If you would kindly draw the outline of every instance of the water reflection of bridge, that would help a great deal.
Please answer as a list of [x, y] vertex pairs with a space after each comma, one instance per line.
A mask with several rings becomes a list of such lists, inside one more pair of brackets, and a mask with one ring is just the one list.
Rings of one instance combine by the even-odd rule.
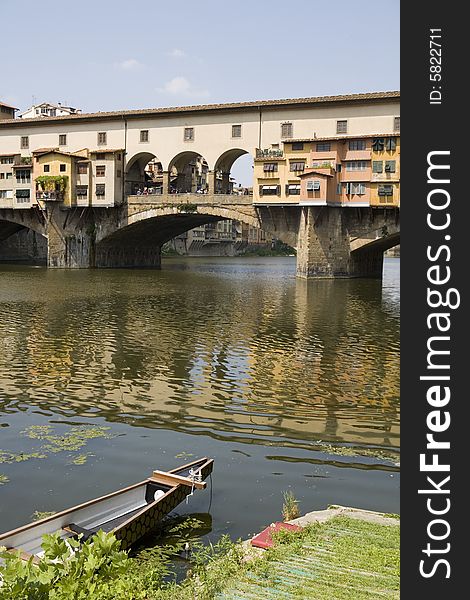
[[32, 404], [44, 410], [84, 416], [101, 416], [111, 421], [128, 420], [129, 415], [142, 425], [253, 443], [312, 447], [318, 440], [398, 447], [398, 343], [396, 318], [385, 313], [380, 306], [380, 283], [375, 281], [315, 282], [278, 280], [272, 285], [262, 280], [247, 287], [231, 280], [208, 277], [204, 285], [191, 278], [179, 278], [176, 272], [161, 274], [158, 280], [141, 273], [115, 278], [109, 271], [106, 278], [79, 279], [63, 298], [61, 276], [55, 282], [39, 273], [35, 283], [35, 302], [41, 302], [40, 310], [32, 308], [31, 302], [18, 304], [14, 318], [0, 326], [9, 372], [2, 368], [3, 411]]

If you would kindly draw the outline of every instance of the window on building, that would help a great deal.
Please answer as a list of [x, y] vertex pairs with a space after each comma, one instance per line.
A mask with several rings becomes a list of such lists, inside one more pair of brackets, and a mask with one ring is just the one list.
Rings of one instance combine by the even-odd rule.
[[121, 169], [117, 169], [116, 172], [116, 177], [119, 178], [122, 176], [122, 172]]
[[10, 172], [5, 174], [5, 177], [8, 181], [8, 179], [12, 179], [12, 173]]
[[396, 161], [394, 160], [388, 160], [390, 161], [385, 161], [385, 172], [394, 173], [395, 173], [396, 169]]
[[4, 157], [0, 158], [0, 164], [13, 164], [14, 160], [13, 157]]
[[393, 186], [391, 185], [380, 185], [378, 188], [378, 195], [382, 197], [385, 196], [393, 196]]
[[278, 171], [278, 164], [276, 163], [264, 163], [263, 166], [263, 171], [266, 172], [274, 172]]
[[122, 156], [121, 153], [118, 153], [117, 156], [117, 161], [121, 161], [122, 160]]
[[290, 164], [290, 171], [293, 172], [300, 171], [304, 171], [305, 167], [305, 161], [291, 161]]
[[307, 191], [319, 191], [321, 186], [321, 182], [318, 180], [308, 180], [306, 186]]
[[286, 187], [286, 195], [300, 195], [300, 188], [301, 188], [300, 184], [287, 184]]
[[367, 167], [367, 161], [346, 161], [346, 170], [349, 171], [362, 171], [366, 169]]
[[67, 135], [65, 134], [60, 134], [59, 137], [59, 146], [63, 146], [67, 145]]
[[366, 148], [366, 144], [365, 140], [361, 139], [362, 140], [349, 140], [349, 150], [365, 150]]
[[336, 166], [336, 170], [339, 174], [342, 170], [342, 165], [341, 163], [337, 163]]
[[365, 183], [352, 182], [348, 182], [347, 184], [346, 182], [346, 194], [349, 195], [364, 195], [366, 191]]
[[372, 172], [375, 173], [382, 173], [383, 171], [383, 161], [372, 161]]
[[331, 151], [331, 143], [329, 142], [320, 142], [316, 144], [316, 151], [319, 152], [327, 152]]
[[106, 168], [105, 165], [97, 165], [96, 168], [96, 177], [105, 177], [105, 172]]
[[43, 167], [43, 171], [46, 173], [50, 172], [50, 165], [46, 164]]
[[394, 117], [394, 130], [395, 132], [399, 132], [400, 130], [400, 117], [398, 116], [399, 117]]
[[337, 121], [336, 122], [336, 133], [339, 134], [347, 134], [348, 124], [347, 120], [339, 120]]
[[304, 148], [304, 144], [301, 142], [293, 142], [292, 145], [292, 150], [295, 151], [302, 151]]
[[383, 151], [385, 146], [384, 138], [374, 138], [372, 143], [372, 147], [374, 151]]
[[29, 147], [29, 136], [21, 136], [20, 145], [21, 149], [28, 149]]
[[385, 146], [386, 150], [390, 151], [394, 151], [396, 148], [396, 138], [392, 137], [388, 138], [387, 138], [385, 142]]
[[105, 184], [96, 184], [96, 196], [104, 196], [105, 194]]
[[184, 130], [184, 141], [194, 141], [194, 128], [192, 127], [185, 127]]
[[31, 171], [28, 169], [22, 170], [24, 169], [17, 169], [16, 172], [16, 179], [17, 183], [30, 183], [31, 181]]
[[280, 193], [280, 186], [278, 185], [261, 185], [259, 189], [260, 193], [260, 196], [271, 195], [279, 195]]
[[97, 141], [98, 145], [106, 145], [107, 143], [107, 133], [105, 132], [98, 132], [97, 137]]
[[339, 183], [337, 183], [337, 187], [336, 192], [339, 196], [340, 195], [342, 194], [342, 185], [339, 181]]
[[5, 178], [5, 173], [0, 173], [0, 180], [4, 180]]
[[147, 130], [141, 130], [140, 133], [140, 142], [143, 143], [149, 142], [149, 131]]
[[293, 125], [291, 122], [281, 123], [281, 137], [284, 138], [289, 138], [293, 137]]
[[232, 125], [232, 138], [241, 138], [242, 130], [242, 126], [240, 125]]
[[66, 170], [66, 164], [60, 164], [60, 172], [65, 172]]
[[12, 190], [0, 190], [0, 199], [4, 199], [11, 198], [12, 196]]
[[31, 190], [29, 189], [17, 189], [15, 194], [17, 199], [18, 204], [19, 203], [28, 203], [30, 200]]
[[106, 156], [106, 154], [104, 153], [97, 153], [96, 156], [96, 160], [105, 160]]
[[88, 194], [88, 186], [86, 185], [77, 185], [76, 188], [76, 195], [82, 197], [82, 199], [85, 195], [85, 198]]
[[88, 172], [88, 164], [84, 163], [78, 163], [77, 166], [77, 174], [82, 175], [86, 175]]

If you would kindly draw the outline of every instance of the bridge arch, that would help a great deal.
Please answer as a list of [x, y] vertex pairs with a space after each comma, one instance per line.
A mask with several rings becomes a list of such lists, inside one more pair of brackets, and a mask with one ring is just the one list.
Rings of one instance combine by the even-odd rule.
[[[37, 219], [30, 218], [29, 211], [7, 210], [0, 210], [0, 260], [27, 260], [41, 263], [45, 263], [47, 259], [47, 238], [44, 225]], [[27, 215], [20, 214], [27, 211]]]
[[194, 210], [194, 205], [188, 204], [187, 210], [181, 205], [155, 207], [132, 214], [111, 231], [98, 227], [96, 232], [95, 245], [95, 267], [160, 267], [160, 249], [162, 245], [177, 236], [196, 227], [215, 222], [228, 219], [241, 221], [254, 227], [260, 227], [260, 222], [256, 214], [253, 210], [245, 212], [239, 210], [235, 207], [203, 205]]
[[157, 155], [149, 151], [137, 153], [127, 160], [125, 172], [125, 178], [126, 194], [133, 195], [141, 192], [146, 187], [151, 187], [160, 188], [160, 194], [163, 183], [163, 171], [162, 164]]
[[185, 150], [173, 157], [168, 166], [168, 189], [170, 193], [192, 193], [208, 189], [209, 166], [207, 160], [199, 152], [192, 150]]
[[[248, 150], [240, 148], [232, 148], [222, 153], [215, 162], [214, 170], [215, 176], [215, 192], [224, 194], [236, 191], [234, 188], [235, 179], [238, 179], [239, 189], [242, 188], [252, 187], [253, 173], [250, 171], [249, 178], [245, 171], [248, 169], [252, 170], [254, 162], [252, 154]], [[235, 163], [242, 157], [250, 158], [244, 166], [243, 181], [238, 177], [234, 178], [233, 168]]]

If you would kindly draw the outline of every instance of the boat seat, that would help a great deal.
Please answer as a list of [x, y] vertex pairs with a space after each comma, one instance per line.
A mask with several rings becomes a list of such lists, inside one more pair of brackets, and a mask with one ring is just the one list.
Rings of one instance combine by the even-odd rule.
[[82, 534], [81, 542], [86, 542], [89, 538], [95, 534], [95, 532], [91, 530], [82, 527], [74, 523], [71, 523], [66, 526], [63, 527], [63, 530], [70, 532], [77, 535]]

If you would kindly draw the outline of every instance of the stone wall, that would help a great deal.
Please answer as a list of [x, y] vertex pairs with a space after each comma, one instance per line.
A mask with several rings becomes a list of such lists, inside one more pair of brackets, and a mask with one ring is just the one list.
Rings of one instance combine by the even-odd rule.
[[0, 242], [0, 261], [12, 262], [21, 261], [30, 262], [40, 264], [45, 264], [47, 260], [47, 239], [42, 235], [30, 229], [23, 229], [12, 235], [6, 239]]

